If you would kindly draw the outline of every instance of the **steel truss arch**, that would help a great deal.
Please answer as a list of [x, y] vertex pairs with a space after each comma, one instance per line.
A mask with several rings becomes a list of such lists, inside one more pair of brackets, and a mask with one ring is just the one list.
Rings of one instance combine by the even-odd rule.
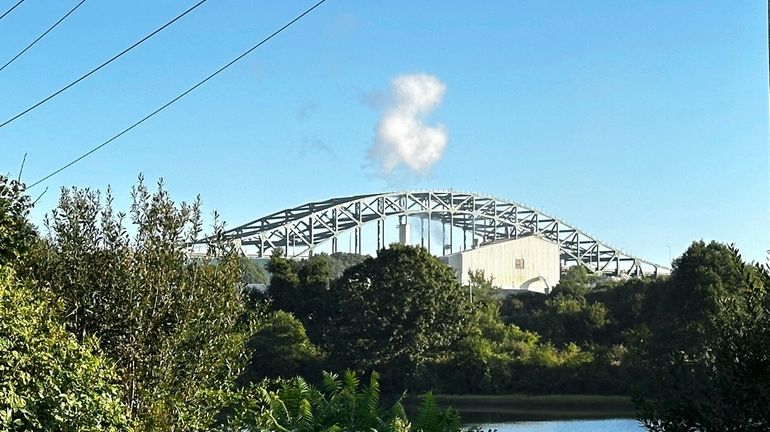
[[[318, 246], [331, 240], [333, 253], [337, 251], [337, 238], [342, 234], [352, 232], [355, 239], [355, 251], [361, 253], [363, 225], [377, 223], [377, 249], [385, 247], [385, 220], [390, 217], [410, 217], [439, 222], [445, 227], [453, 227], [463, 230], [463, 250], [468, 249], [467, 236], [471, 236], [471, 248], [498, 240], [537, 236], [558, 244], [563, 265], [581, 265], [592, 272], [608, 274], [656, 274], [669, 269], [641, 258], [635, 257], [596, 238], [559, 219], [529, 207], [507, 200], [470, 193], [451, 191], [424, 191], [420, 192], [394, 192], [353, 196], [308, 203], [294, 208], [279, 211], [226, 231], [222, 235], [224, 240], [239, 242], [243, 246], [255, 247], [259, 257], [267, 256], [277, 248], [282, 248], [291, 258], [312, 255]], [[445, 242], [442, 253], [452, 250], [451, 239], [448, 250]]]

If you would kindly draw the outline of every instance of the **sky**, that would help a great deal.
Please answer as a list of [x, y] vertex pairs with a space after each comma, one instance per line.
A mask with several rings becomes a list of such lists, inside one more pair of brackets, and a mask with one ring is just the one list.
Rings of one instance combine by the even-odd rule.
[[[184, 99], [101, 150], [28, 192], [35, 198], [46, 190], [30, 216], [37, 223], [56, 206], [59, 189], [72, 186], [114, 190], [117, 207], [128, 208], [130, 188], [141, 172], [150, 183], [162, 177], [175, 200], [189, 201], [200, 195], [206, 212], [217, 210], [231, 227], [282, 209], [334, 197], [394, 190], [452, 189], [502, 197], [538, 208], [630, 253], [664, 264], [699, 239], [735, 243], [747, 259], [764, 261], [770, 245], [770, 157], [768, 139], [767, 5], [758, 1], [505, 1], [465, 2], [391, 0], [387, 2], [329, 0], [314, 12]], [[312, 5], [314, 1], [208, 1], [183, 19], [80, 84], [0, 130], [0, 172], [16, 176], [26, 152], [23, 180], [32, 183], [115, 134], [206, 76]], [[74, 14], [0, 74], [0, 122], [6, 120], [141, 38], [196, 2], [189, 0], [88, 0]], [[74, 5], [76, 0], [27, 0], [0, 22], [0, 60], [3, 64]], [[1, 12], [16, 1], [0, 0]]]

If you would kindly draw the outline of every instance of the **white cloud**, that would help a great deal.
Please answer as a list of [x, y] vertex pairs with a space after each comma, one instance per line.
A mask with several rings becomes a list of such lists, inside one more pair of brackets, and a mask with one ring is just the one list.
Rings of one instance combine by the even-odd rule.
[[424, 124], [424, 117], [440, 105], [446, 90], [446, 85], [434, 76], [426, 74], [410, 74], [399, 76], [392, 80], [388, 97], [389, 103], [384, 110], [376, 129], [376, 136], [373, 144], [369, 151], [369, 157], [378, 162], [381, 173], [387, 176], [399, 168], [405, 168], [414, 173], [427, 174], [433, 165], [442, 158], [448, 142], [448, 130], [442, 123], [432, 126]]

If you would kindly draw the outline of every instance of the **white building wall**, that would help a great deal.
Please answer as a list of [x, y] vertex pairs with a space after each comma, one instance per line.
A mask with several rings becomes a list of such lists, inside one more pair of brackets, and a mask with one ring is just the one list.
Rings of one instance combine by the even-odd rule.
[[553, 242], [534, 236], [517, 239], [504, 240], [469, 250], [441, 257], [444, 262], [454, 268], [463, 284], [469, 283], [468, 271], [483, 270], [487, 277], [492, 277], [496, 286], [505, 289], [512, 289], [545, 292], [549, 291], [558, 283], [560, 275], [560, 259], [559, 246]]

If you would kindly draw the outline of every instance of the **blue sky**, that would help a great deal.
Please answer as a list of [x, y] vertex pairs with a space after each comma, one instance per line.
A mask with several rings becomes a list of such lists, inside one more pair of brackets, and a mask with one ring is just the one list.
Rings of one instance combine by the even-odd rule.
[[[538, 207], [630, 252], [665, 264], [670, 246], [675, 257], [696, 239], [736, 242], [748, 259], [763, 259], [770, 246], [770, 189], [768, 141], [767, 11], [762, 1], [606, 1], [369, 2], [330, 0], [317, 11], [190, 96], [117, 141], [30, 192], [34, 197], [49, 186], [32, 215], [37, 222], [55, 206], [59, 187], [73, 185], [103, 189], [111, 184], [120, 207], [127, 205], [130, 186], [141, 171], [150, 181], [163, 177], [176, 200], [191, 200], [199, 193], [207, 210], [217, 210], [233, 226], [280, 209], [336, 196], [400, 189], [451, 188], [500, 196]], [[229, 60], [312, 4], [308, 1], [209, 1], [184, 19], [75, 88], [0, 130], [0, 172], [16, 173], [24, 153], [29, 153], [23, 178], [31, 183], [116, 133]], [[194, 3], [190, 1], [87, 1], [75, 14], [0, 75], [0, 119], [5, 120], [133, 42]], [[383, 177], [368, 156], [382, 112], [366, 101], [387, 91], [395, 76], [415, 73], [431, 74], [447, 87], [439, 106], [424, 119], [428, 125], [443, 124], [447, 132], [446, 150], [427, 174]], [[29, 0], [0, 22], [0, 59], [5, 62], [77, 1]], [[1, 0], [0, 10], [15, 2]]]

